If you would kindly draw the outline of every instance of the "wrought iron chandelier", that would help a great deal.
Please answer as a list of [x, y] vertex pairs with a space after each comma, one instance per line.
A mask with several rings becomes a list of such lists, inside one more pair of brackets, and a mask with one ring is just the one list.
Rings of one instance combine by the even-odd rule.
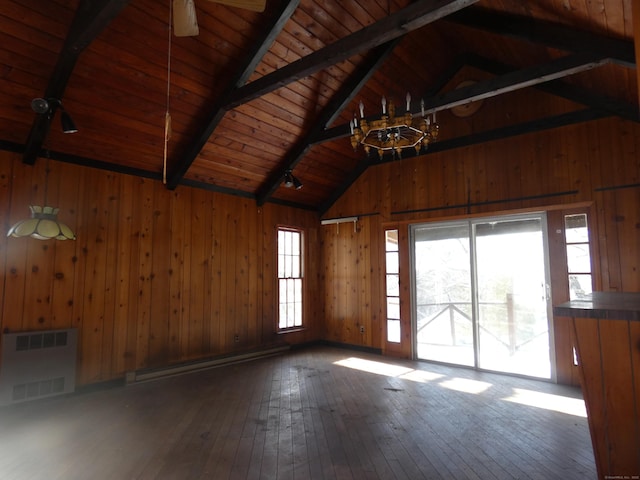
[[407, 92], [406, 99], [406, 111], [404, 115], [396, 117], [394, 104], [390, 102], [387, 109], [387, 101], [385, 97], [382, 98], [382, 117], [378, 120], [367, 121], [364, 116], [364, 104], [360, 100], [359, 107], [360, 119], [355, 114], [350, 123], [351, 143], [355, 151], [361, 144], [368, 155], [372, 149], [376, 150], [380, 159], [387, 153], [391, 152], [393, 156], [401, 157], [402, 150], [408, 148], [414, 148], [417, 153], [427, 148], [429, 144], [437, 140], [439, 132], [439, 126], [436, 121], [436, 114], [434, 110], [429, 116], [425, 114], [424, 100], [421, 100], [421, 117], [414, 120], [411, 110], [411, 95]]

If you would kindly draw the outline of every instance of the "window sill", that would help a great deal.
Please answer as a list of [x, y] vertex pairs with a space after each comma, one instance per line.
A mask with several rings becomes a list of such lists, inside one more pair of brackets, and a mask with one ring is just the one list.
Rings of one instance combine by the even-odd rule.
[[276, 335], [277, 333], [278, 335], [291, 333], [304, 331], [307, 329], [304, 327], [294, 327], [292, 328], [284, 329], [276, 331]]

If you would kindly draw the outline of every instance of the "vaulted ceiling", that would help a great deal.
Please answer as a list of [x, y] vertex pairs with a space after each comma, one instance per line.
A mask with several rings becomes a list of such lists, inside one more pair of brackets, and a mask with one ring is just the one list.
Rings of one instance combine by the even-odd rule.
[[[367, 118], [379, 117], [382, 96], [404, 107], [406, 92], [412, 93], [411, 112], [420, 114], [419, 98], [424, 100], [426, 111], [437, 111], [441, 136], [422, 156], [473, 144], [612, 115], [638, 122], [638, 103], [632, 0], [267, 0], [266, 11], [258, 13], [205, 0], [195, 0], [199, 36], [174, 37], [170, 28], [170, 0], [3, 0], [0, 4], [0, 148], [20, 153], [28, 165], [47, 155], [53, 159], [157, 179], [173, 190], [186, 185], [255, 198], [257, 203], [279, 202], [324, 212], [365, 169], [380, 162], [401, 161], [389, 155], [382, 158], [351, 147], [349, 123], [362, 100]], [[38, 114], [31, 107], [32, 98], [59, 99], [78, 127], [76, 134], [62, 134], [58, 115]], [[517, 95], [534, 94], [545, 99], [535, 111], [518, 109]], [[288, 169], [305, 185], [301, 189], [287, 188], [281, 182]], [[510, 102], [509, 116], [493, 114], [496, 102]], [[165, 141], [166, 113], [171, 119], [170, 137]]]

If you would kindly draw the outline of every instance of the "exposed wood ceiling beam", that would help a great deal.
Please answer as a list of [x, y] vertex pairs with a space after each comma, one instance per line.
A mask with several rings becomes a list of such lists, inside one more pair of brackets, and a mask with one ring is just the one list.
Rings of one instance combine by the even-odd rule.
[[[483, 98], [487, 98], [530, 86], [538, 85], [606, 63], [608, 59], [582, 54], [576, 54], [542, 65], [535, 66], [516, 71], [508, 71], [503, 67], [501, 71], [502, 75], [493, 79], [431, 97], [425, 100], [425, 107], [434, 110], [442, 110]], [[580, 112], [529, 122], [519, 125], [495, 130], [431, 145], [427, 153], [431, 153], [534, 131], [597, 118], [606, 115], [602, 110], [592, 110]], [[362, 160], [325, 202], [319, 208], [320, 215], [327, 211], [331, 206], [368, 167], [374, 163], [370, 157]], [[348, 124], [325, 130], [317, 141], [328, 141], [349, 136], [350, 131]], [[408, 148], [405, 157], [415, 156], [414, 151]], [[473, 57], [471, 56], [464, 60], [469, 63]]]
[[236, 90], [230, 98], [225, 107], [231, 109], [271, 92], [277, 89], [351, 57], [367, 51], [469, 6], [479, 0], [419, 0], [399, 11], [330, 45], [304, 57]]
[[[403, 154], [403, 158], [410, 158], [418, 156], [424, 156], [453, 149], [469, 146], [529, 133], [547, 130], [606, 117], [608, 113], [594, 109], [586, 109], [534, 120], [452, 139], [431, 144], [426, 152], [416, 153], [414, 149], [407, 149]], [[319, 206], [318, 211], [321, 216], [342, 196], [353, 182], [369, 167], [392, 161], [390, 156], [386, 156], [382, 159], [378, 159], [374, 154], [362, 160], [354, 171], [341, 185], [323, 204]]]
[[174, 162], [167, 178], [167, 188], [175, 189], [197, 157], [219, 124], [228, 109], [226, 104], [231, 94], [243, 85], [255, 70], [257, 66], [298, 6], [300, 0], [280, 1], [279, 9], [274, 14], [274, 22], [265, 25], [261, 35], [259, 35], [254, 44], [255, 48], [248, 56], [246, 61], [229, 83], [225, 90], [217, 99], [211, 107], [207, 122], [202, 129], [189, 144], [184, 152], [179, 155], [180, 161]]
[[[79, 4], [46, 90], [44, 95], [45, 99], [53, 98], [62, 100], [68, 82], [79, 56], [82, 52], [120, 12], [131, 0], [82, 0]], [[35, 118], [28, 137], [23, 155], [23, 162], [30, 165], [34, 164], [49, 131], [51, 119], [49, 114], [38, 114]]]
[[[370, 163], [369, 158], [365, 157], [358, 162], [355, 168], [345, 175], [339, 186], [323, 203], [319, 208], [320, 215], [327, 211], [329, 207], [343, 195], [351, 185], [368, 167]], [[427, 91], [423, 97], [429, 97], [434, 95], [450, 82], [453, 77], [466, 65], [466, 55], [458, 55], [449, 67], [436, 81], [431, 88]]]
[[514, 72], [510, 72], [490, 80], [479, 82], [466, 87], [440, 94], [425, 100], [425, 111], [439, 111], [479, 100], [496, 96], [510, 92], [589, 70], [610, 62], [609, 58], [589, 53], [578, 53], [557, 59], [544, 64], [527, 67]]
[[295, 146], [290, 150], [282, 163], [286, 166], [273, 174], [266, 183], [264, 189], [257, 195], [258, 205], [263, 205], [280, 185], [287, 170], [292, 170], [302, 159], [315, 140], [335, 119], [352, 100], [364, 85], [386, 60], [403, 37], [399, 37], [373, 50], [365, 64], [361, 65], [341, 87], [319, 115], [309, 132], [297, 142]]
[[[541, 91], [596, 109], [604, 111], [630, 121], [639, 122], [640, 118], [638, 106], [609, 97], [603, 95], [598, 92], [594, 92], [575, 85], [571, 85], [559, 80], [556, 80], [534, 86]], [[509, 65], [472, 54], [466, 56], [466, 64], [473, 67], [495, 75], [503, 75], [517, 70], [517, 68]]]
[[[531, 18], [501, 13], [477, 7], [473, 7], [449, 16], [444, 20], [476, 29], [479, 29], [500, 35], [561, 50], [572, 52], [587, 52], [610, 58], [614, 62], [629, 68], [636, 68], [636, 59], [633, 42], [595, 35], [591, 33], [550, 22], [542, 21]], [[634, 0], [639, 4], [639, 0]]]
[[[435, 143], [429, 146], [429, 149], [420, 155], [427, 155], [463, 147], [535, 132], [547, 130], [603, 118], [611, 115], [607, 112], [604, 112], [596, 109], [588, 108], [537, 119], [469, 135]], [[415, 149], [402, 157], [416, 156]], [[391, 160], [383, 160], [379, 163], [384, 163]]]
[[[262, 42], [257, 42], [258, 48], [239, 76], [229, 86], [212, 107], [208, 122], [197, 137], [191, 142], [186, 152], [180, 155], [181, 161], [173, 165], [167, 180], [167, 186], [170, 190], [176, 188], [228, 110], [275, 90], [280, 87], [357, 54], [362, 53], [402, 36], [411, 31], [421, 27], [474, 3], [479, 0], [420, 0], [380, 21], [365, 28], [251, 83], [243, 85], [247, 77], [247, 70], [251, 74], [260, 60], [297, 6], [300, 0], [292, 1], [282, 10], [280, 17]], [[275, 185], [275, 179], [270, 179], [270, 186]], [[267, 197], [264, 191], [260, 197]]]
[[[540, 65], [529, 67], [513, 72], [509, 72], [493, 79], [482, 81], [467, 87], [454, 90], [425, 99], [425, 110], [431, 112], [443, 110], [482, 99], [488, 98], [553, 80], [594, 68], [609, 62], [609, 58], [603, 58], [597, 55], [585, 54], [574, 54]], [[342, 125], [327, 130], [317, 138], [317, 142], [329, 141], [350, 135], [349, 125]]]

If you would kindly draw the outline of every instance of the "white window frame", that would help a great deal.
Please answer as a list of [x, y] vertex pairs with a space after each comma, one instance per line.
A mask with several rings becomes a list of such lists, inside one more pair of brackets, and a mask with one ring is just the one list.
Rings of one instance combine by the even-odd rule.
[[[386, 320], [386, 342], [398, 344], [401, 343], [401, 329], [399, 279], [400, 275], [399, 266], [399, 229], [395, 228], [389, 228], [384, 230], [385, 240], [385, 276]], [[396, 241], [395, 246], [390, 246], [389, 238], [390, 234], [395, 236]]]
[[277, 332], [285, 332], [303, 328], [304, 266], [304, 233], [302, 229], [291, 227], [279, 226], [277, 230], [277, 297], [278, 301], [277, 322]]

